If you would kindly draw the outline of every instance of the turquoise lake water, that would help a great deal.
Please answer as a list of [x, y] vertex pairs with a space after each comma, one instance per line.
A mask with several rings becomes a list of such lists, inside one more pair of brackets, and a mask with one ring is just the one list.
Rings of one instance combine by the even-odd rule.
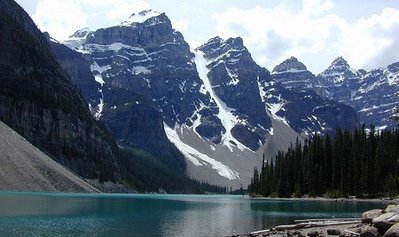
[[239, 196], [219, 195], [215, 196], [189, 195], [136, 195], [86, 194], [15, 193], [0, 192], [0, 236], [108, 236], [112, 237], [137, 236], [224, 236], [236, 233], [244, 233], [255, 230], [263, 229], [280, 224], [293, 223], [294, 219], [344, 217], [358, 217], [363, 211], [374, 208], [382, 208], [387, 205], [379, 202], [325, 201], [314, 201], [250, 200]]

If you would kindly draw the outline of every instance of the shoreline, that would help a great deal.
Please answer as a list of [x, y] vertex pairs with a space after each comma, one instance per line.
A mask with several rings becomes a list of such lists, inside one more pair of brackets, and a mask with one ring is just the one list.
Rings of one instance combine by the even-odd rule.
[[371, 199], [363, 198], [334, 198], [314, 197], [302, 197], [296, 198], [298, 197], [292, 198], [284, 198], [264, 197], [251, 197], [247, 195], [246, 195], [242, 198], [252, 200], [260, 200], [281, 201], [332, 201], [336, 202], [340, 201], [351, 202], [378, 202], [390, 204], [399, 204], [399, 199], [379, 198], [369, 198]]
[[[391, 236], [389, 237], [398, 236], [399, 230], [399, 210], [398, 199], [391, 200], [381, 199], [338, 199], [341, 201], [370, 201], [387, 203], [387, 207], [384, 209], [373, 209], [362, 213], [361, 217], [355, 218], [341, 218], [319, 219], [311, 219], [295, 220], [293, 224], [279, 225], [273, 227], [269, 229], [259, 230], [243, 234], [232, 235], [231, 237], [260, 237], [264, 236], [273, 237], [314, 237], [335, 236], [344, 237], [377, 236]], [[255, 198], [255, 200], [317, 200], [336, 201], [337, 199], [316, 198]], [[394, 205], [391, 205], [390, 201], [394, 202]]]

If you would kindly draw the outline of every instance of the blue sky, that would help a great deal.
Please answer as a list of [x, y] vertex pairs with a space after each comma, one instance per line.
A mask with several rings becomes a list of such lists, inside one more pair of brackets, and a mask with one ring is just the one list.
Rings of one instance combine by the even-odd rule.
[[279, 63], [291, 56], [295, 56], [307, 66], [313, 73], [318, 73], [327, 68], [334, 58], [342, 55], [354, 69], [360, 68], [369, 69], [386, 66], [391, 63], [399, 61], [399, 0], [393, 0], [244, 0], [181, 0], [177, 1], [153, 0], [16, 0], [31, 15], [42, 31], [48, 31], [55, 38], [61, 40], [80, 28], [87, 27], [95, 29], [116, 25], [129, 17], [132, 13], [147, 9], [152, 9], [166, 13], [171, 20], [174, 28], [182, 32], [191, 47], [196, 47], [217, 35], [225, 38], [241, 36], [257, 63], [271, 70]]

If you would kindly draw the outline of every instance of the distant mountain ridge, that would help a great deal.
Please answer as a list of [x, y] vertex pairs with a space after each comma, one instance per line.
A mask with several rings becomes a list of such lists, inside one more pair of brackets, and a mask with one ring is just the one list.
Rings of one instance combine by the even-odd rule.
[[367, 71], [362, 69], [356, 70], [351, 67], [343, 57], [337, 57], [326, 70], [315, 76], [309, 72], [304, 70], [287, 70], [281, 72], [277, 69], [286, 67], [295, 68], [295, 65], [303, 64], [294, 59], [294, 66], [292, 62], [293, 57], [286, 60], [276, 67], [276, 71], [272, 74], [275, 79], [287, 88], [294, 88], [298, 90], [313, 90], [323, 97], [335, 100], [351, 106], [358, 112], [361, 123], [365, 123], [368, 127], [371, 123], [379, 129], [392, 128], [396, 126], [395, 121], [389, 118], [399, 105], [398, 86], [399, 61], [384, 68], [374, 69]]

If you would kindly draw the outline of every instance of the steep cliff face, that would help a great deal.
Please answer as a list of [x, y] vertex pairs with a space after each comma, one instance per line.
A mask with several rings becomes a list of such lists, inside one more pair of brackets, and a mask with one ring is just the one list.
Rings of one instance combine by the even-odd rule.
[[66, 46], [53, 39], [45, 32], [45, 37], [46, 37], [57, 60], [63, 69], [67, 72], [72, 82], [78, 89], [88, 104], [90, 108], [96, 108], [100, 103], [101, 94], [100, 89], [100, 85], [95, 79], [90, 69], [90, 63], [79, 53], [71, 50]]
[[111, 179], [115, 168], [113, 150], [115, 146], [110, 135], [93, 119], [83, 99], [76, 90], [68, 77], [53, 57], [46, 39], [26, 13], [14, 1], [5, 0], [0, 2], [0, 85], [0, 119], [10, 126], [34, 144], [48, 153], [58, 161], [84, 177], [95, 178], [99, 177]]

